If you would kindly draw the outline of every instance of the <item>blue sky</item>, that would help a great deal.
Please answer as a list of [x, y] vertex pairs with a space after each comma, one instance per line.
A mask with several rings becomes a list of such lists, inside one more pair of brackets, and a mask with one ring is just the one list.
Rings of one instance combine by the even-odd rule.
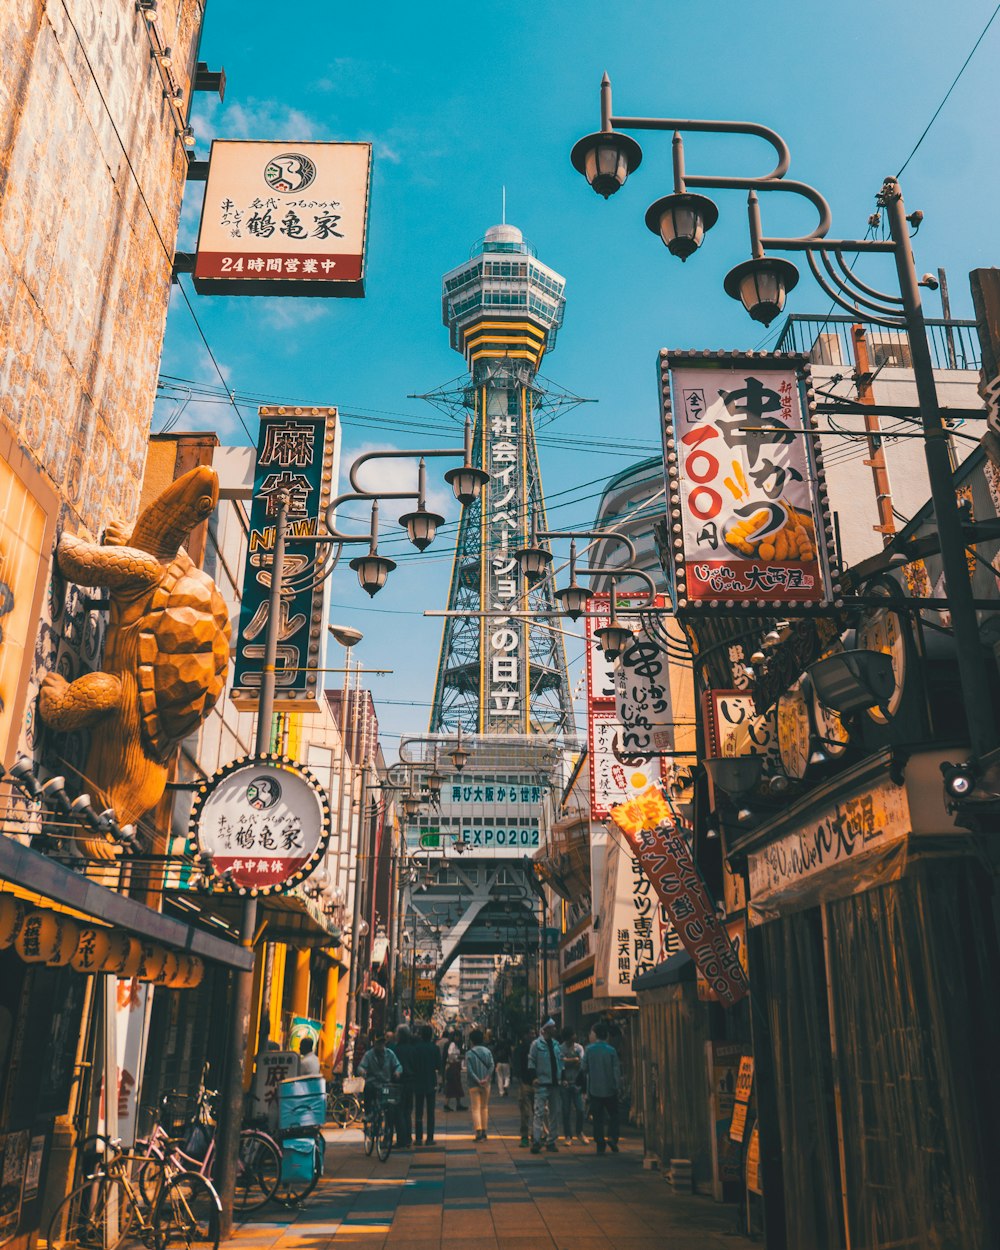
[[[256, 401], [336, 404], [344, 414], [344, 462], [375, 446], [441, 446], [458, 435], [432, 407], [406, 396], [432, 390], [464, 371], [440, 320], [440, 279], [499, 218], [501, 187], [507, 186], [508, 217], [567, 280], [566, 323], [543, 374], [578, 395], [596, 399], [542, 432], [539, 446], [552, 523], [564, 527], [591, 521], [603, 479], [658, 449], [655, 358], [659, 349], [766, 347], [769, 338], [721, 289], [726, 271], [749, 254], [741, 193], [714, 193], [721, 219], [700, 252], [683, 266], [644, 228], [645, 208], [670, 189], [670, 136], [640, 135], [645, 161], [621, 193], [604, 203], [568, 163], [572, 142], [599, 126], [598, 87], [603, 70], [612, 76], [617, 114], [752, 119], [782, 132], [792, 151], [791, 176], [816, 185], [832, 203], [835, 235], [863, 235], [882, 178], [899, 170], [994, 8], [993, 0], [969, 0], [946, 9], [930, 0], [826, 3], [730, 0], [699, 3], [455, 3], [270, 6], [255, 0], [209, 0], [200, 57], [228, 74], [226, 101], [199, 95], [192, 118], [202, 158], [212, 138], [371, 140], [375, 152], [366, 299], [359, 301], [198, 297], [186, 286], [209, 343], [253, 430]], [[902, 178], [907, 205], [927, 215], [914, 246], [919, 271], [947, 268], [955, 316], [971, 316], [967, 272], [997, 262], [998, 163], [993, 122], [1000, 22], [996, 23]], [[452, 551], [445, 534], [424, 556], [405, 557], [380, 596], [370, 602], [344, 564], [333, 576], [334, 617], [366, 632], [356, 657], [396, 674], [371, 680], [390, 754], [398, 734], [426, 729], [442, 622], [421, 617], [423, 607], [445, 607]], [[182, 299], [173, 295], [161, 372], [211, 386], [219, 381]], [[753, 174], [770, 167], [769, 148], [752, 140], [689, 136], [688, 172]], [[187, 405], [175, 428], [216, 428], [224, 442], [247, 442], [230, 406], [196, 401]], [[765, 233], [801, 233], [814, 225], [808, 204], [765, 201]], [[788, 310], [825, 316], [830, 304], [804, 272]], [[180, 248], [193, 246], [203, 188], [188, 184]], [[582, 671], [582, 642], [566, 639], [572, 684]], [[154, 431], [178, 413], [175, 399], [157, 400]], [[885, 261], [874, 260], [865, 275], [891, 285]], [[927, 296], [928, 314], [939, 315], [937, 296]]]

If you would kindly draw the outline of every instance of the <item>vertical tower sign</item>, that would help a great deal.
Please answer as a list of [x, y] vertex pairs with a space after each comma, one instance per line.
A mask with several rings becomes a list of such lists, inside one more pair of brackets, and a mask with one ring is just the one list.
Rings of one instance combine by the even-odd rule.
[[[464, 356], [471, 376], [456, 392], [442, 392], [426, 397], [464, 418], [466, 409], [473, 411], [476, 462], [491, 475], [481, 500], [463, 510], [448, 608], [477, 615], [446, 620], [431, 719], [433, 731], [452, 732], [458, 729], [487, 734], [559, 733], [573, 727], [564, 649], [559, 634], [524, 615], [528, 611], [556, 609], [550, 580], [534, 588], [525, 581], [513, 552], [526, 543], [533, 511], [544, 529], [544, 503], [534, 430], [535, 416], [545, 408], [578, 401], [541, 386], [536, 373], [544, 353], [553, 348], [564, 310], [564, 278], [537, 259], [517, 228], [505, 224], [490, 228], [467, 262], [444, 276], [443, 318], [450, 331], [452, 347]], [[478, 617], [480, 610], [502, 615]]]
[[270, 605], [271, 559], [274, 544], [277, 491], [286, 491], [289, 500], [277, 664], [275, 710], [318, 711], [319, 672], [326, 612], [325, 593], [329, 580], [313, 585], [317, 544], [296, 542], [296, 538], [315, 536], [328, 503], [339, 457], [339, 425], [336, 408], [260, 408], [260, 424], [232, 695], [234, 705], [244, 710], [257, 707]]

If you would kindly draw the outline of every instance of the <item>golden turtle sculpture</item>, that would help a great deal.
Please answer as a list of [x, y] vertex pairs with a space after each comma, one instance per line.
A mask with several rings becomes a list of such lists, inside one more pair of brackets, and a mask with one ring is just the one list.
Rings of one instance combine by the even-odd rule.
[[[114, 523], [107, 528], [102, 546], [64, 533], [56, 549], [59, 568], [71, 581], [109, 590], [110, 614], [102, 671], [85, 674], [70, 683], [56, 673], [46, 674], [40, 690], [39, 711], [44, 723], [59, 731], [93, 729], [84, 785], [97, 810], [113, 809], [119, 825], [131, 824], [160, 801], [167, 782], [167, 765], [180, 742], [195, 730], [214, 705], [225, 687], [231, 629], [228, 610], [213, 580], [193, 563], [181, 543], [216, 508], [219, 481], [213, 468], [201, 465], [176, 480], [141, 513], [132, 530]], [[84, 839], [81, 848], [92, 859], [113, 859], [118, 849], [109, 836]]]

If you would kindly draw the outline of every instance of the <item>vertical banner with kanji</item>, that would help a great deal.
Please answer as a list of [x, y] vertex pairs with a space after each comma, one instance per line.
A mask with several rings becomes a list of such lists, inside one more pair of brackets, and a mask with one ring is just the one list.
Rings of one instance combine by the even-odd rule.
[[232, 695], [233, 704], [242, 710], [255, 708], [259, 693], [270, 604], [271, 566], [277, 508], [276, 493], [283, 490], [289, 498], [277, 660], [275, 707], [276, 711], [318, 711], [318, 696], [326, 617], [325, 596], [328, 580], [315, 585], [311, 572], [317, 556], [316, 542], [296, 542], [297, 538], [312, 538], [323, 531], [323, 515], [330, 500], [339, 454], [339, 422], [336, 408], [260, 408], [260, 426]]
[[838, 589], [830, 580], [828, 505], [820, 451], [809, 403], [809, 363], [805, 356], [725, 353], [661, 353], [663, 432], [669, 517], [681, 536], [671, 547], [673, 584], [678, 608], [706, 607], [824, 605]]
[[[607, 659], [600, 647], [595, 631], [610, 621], [610, 606], [608, 594], [594, 594], [586, 624], [587, 650], [587, 696], [592, 818], [602, 820], [609, 816], [611, 807], [641, 793], [653, 780], [667, 773], [659, 754], [672, 746], [672, 726], [666, 656], [659, 643], [644, 634], [636, 609], [648, 603], [646, 592], [634, 595], [616, 594], [616, 609], [620, 622], [637, 630], [635, 639], [616, 662]], [[663, 606], [666, 597], [657, 595], [656, 606]]]
[[725, 1006], [732, 1006], [748, 993], [749, 985], [740, 958], [714, 905], [692, 855], [689, 842], [672, 822], [669, 807], [657, 787], [651, 786], [643, 795], [616, 808], [612, 815], [615, 824], [623, 831], [637, 859], [685, 948], [716, 998]]

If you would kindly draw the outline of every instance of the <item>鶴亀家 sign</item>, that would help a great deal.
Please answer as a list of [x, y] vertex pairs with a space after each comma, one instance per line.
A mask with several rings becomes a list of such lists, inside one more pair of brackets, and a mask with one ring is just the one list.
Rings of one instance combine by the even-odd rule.
[[295, 542], [317, 535], [329, 500], [339, 452], [339, 423], [336, 408], [260, 408], [260, 425], [233, 682], [232, 701], [241, 710], [254, 708], [258, 700], [270, 608], [271, 560], [274, 544], [277, 491], [288, 495], [286, 538], [275, 682], [275, 710], [318, 711], [319, 677], [329, 581], [317, 581], [309, 574], [317, 555], [316, 542]]
[[824, 605], [838, 588], [830, 585], [828, 505], [820, 451], [810, 408], [809, 364], [804, 355], [662, 353], [661, 360], [663, 431], [673, 585], [678, 608], [786, 607]]
[[352, 142], [296, 143], [215, 140], [212, 144], [193, 280], [200, 294], [363, 296], [372, 145]]
[[191, 835], [201, 853], [210, 856], [216, 876], [228, 874], [232, 885], [240, 894], [280, 893], [310, 875], [324, 852], [330, 835], [331, 822], [328, 798], [316, 778], [305, 768], [276, 756], [237, 759], [215, 774], [196, 794], [191, 819]]

